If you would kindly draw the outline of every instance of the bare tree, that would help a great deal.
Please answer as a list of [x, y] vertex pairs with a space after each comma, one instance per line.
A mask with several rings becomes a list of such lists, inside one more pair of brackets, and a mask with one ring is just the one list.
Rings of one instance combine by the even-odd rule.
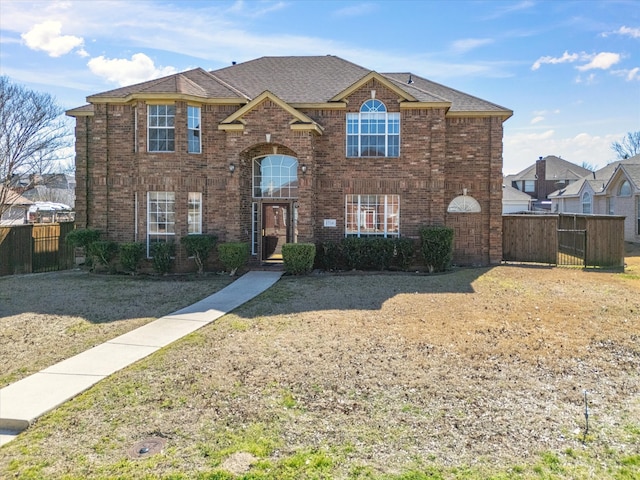
[[[72, 145], [71, 131], [63, 116], [65, 110], [56, 104], [55, 100], [51, 95], [34, 91], [12, 82], [5, 76], [0, 76], [0, 216], [9, 206], [6, 201], [11, 192], [10, 188], [17, 177], [37, 179], [39, 174], [52, 172], [64, 159], [64, 150]], [[36, 185], [35, 180], [31, 180], [19, 186], [15, 193], [20, 194]]]
[[612, 150], [614, 150], [619, 160], [626, 159], [640, 154], [640, 131], [636, 131], [634, 132], [628, 132], [621, 142], [613, 142], [611, 146]]

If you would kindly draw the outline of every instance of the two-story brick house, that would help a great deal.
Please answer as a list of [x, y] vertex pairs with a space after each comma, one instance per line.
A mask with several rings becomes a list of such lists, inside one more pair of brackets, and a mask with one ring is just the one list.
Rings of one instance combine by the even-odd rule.
[[503, 122], [513, 114], [510, 110], [408, 73], [380, 74], [334, 56], [312, 57], [265, 57], [210, 72], [197, 69], [87, 97], [88, 105], [66, 112], [76, 118], [76, 221], [79, 227], [98, 228], [114, 241], [179, 242], [184, 235], [212, 232], [223, 241], [247, 241], [257, 262], [273, 260], [283, 242], [322, 242], [352, 236], [417, 237], [420, 226], [449, 224], [456, 232], [454, 262], [461, 264], [487, 264], [501, 261], [502, 157]]

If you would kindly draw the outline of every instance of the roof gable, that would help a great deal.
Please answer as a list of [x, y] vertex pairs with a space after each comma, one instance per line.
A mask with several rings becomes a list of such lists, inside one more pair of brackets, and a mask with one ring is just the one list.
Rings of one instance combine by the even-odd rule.
[[331, 101], [343, 101], [354, 92], [361, 88], [369, 82], [375, 79], [390, 90], [399, 95], [402, 100], [415, 102], [417, 99], [411, 95], [405, 90], [400, 88], [393, 82], [377, 73], [372, 71], [345, 89], [339, 92], [333, 97], [332, 96]]
[[299, 130], [314, 131], [319, 134], [322, 134], [324, 129], [312, 119], [280, 99], [269, 91], [265, 91], [260, 95], [226, 118], [217, 126], [221, 130], [243, 130], [245, 123], [243, 117], [266, 101], [270, 101], [285, 111], [293, 117], [290, 123], [291, 130]]

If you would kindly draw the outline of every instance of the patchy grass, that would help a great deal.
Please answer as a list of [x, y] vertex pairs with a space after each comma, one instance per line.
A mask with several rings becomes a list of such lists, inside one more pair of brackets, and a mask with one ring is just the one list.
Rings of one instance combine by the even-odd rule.
[[172, 276], [162, 277], [99, 275], [76, 270], [41, 274], [0, 277], [0, 363], [3, 367], [0, 373], [0, 388], [74, 355], [197, 301], [226, 286], [232, 280], [227, 276], [212, 275], [202, 276]]
[[[583, 271], [574, 269], [498, 266], [431, 276], [399, 274], [286, 276], [268, 291], [223, 318], [109, 378], [43, 418], [15, 440], [0, 449], [0, 476], [9, 478], [320, 479], [420, 480], [425, 479], [638, 479], [640, 457], [640, 282], [624, 273]], [[163, 453], [139, 460], [129, 459], [126, 450], [142, 439], [160, 436], [168, 440]], [[585, 436], [583, 390], [589, 392], [589, 433]], [[636, 257], [627, 259], [631, 269], [640, 264]]]

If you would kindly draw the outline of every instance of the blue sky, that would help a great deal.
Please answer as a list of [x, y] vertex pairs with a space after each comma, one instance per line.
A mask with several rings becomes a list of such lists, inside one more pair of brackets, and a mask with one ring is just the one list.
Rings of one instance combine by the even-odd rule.
[[0, 73], [31, 88], [53, 94], [65, 109], [83, 105], [88, 95], [196, 67], [211, 70], [262, 56], [333, 54], [378, 72], [410, 72], [514, 110], [514, 116], [505, 123], [504, 150], [504, 173], [516, 173], [534, 162], [539, 156], [556, 155], [580, 165], [584, 162], [602, 167], [616, 158], [610, 143], [621, 140], [627, 132], [640, 130], [640, 4], [639, 0], [542, 1], [532, 0], [426, 1], [238, 0], [234, 1], [86, 0], [43, 1], [3, 0], [0, 4]]

